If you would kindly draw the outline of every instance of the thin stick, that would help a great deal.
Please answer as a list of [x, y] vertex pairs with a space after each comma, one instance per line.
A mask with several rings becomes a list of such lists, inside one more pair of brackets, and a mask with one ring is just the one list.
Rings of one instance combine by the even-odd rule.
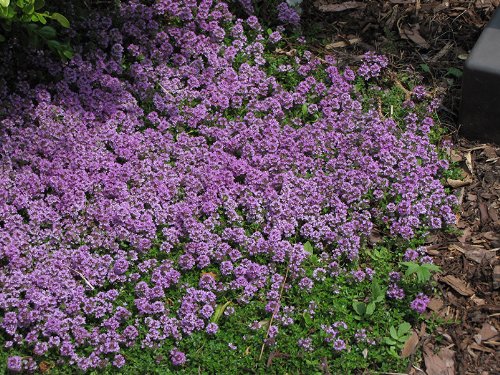
[[270, 320], [268, 328], [266, 334], [266, 336], [262, 345], [258, 361], [260, 362], [262, 358], [265, 347], [265, 340], [268, 338], [270, 329], [271, 328], [274, 317], [277, 312], [278, 308], [279, 308], [285, 284], [287, 279], [289, 269], [289, 265], [287, 265], [285, 276], [282, 284], [280, 290], [279, 298], [278, 299], [278, 303], [274, 310]]
[[78, 274], [89, 287], [93, 290], [95, 290], [94, 286], [89, 282], [83, 274], [76, 270], [69, 267], [67, 268], [74, 272]]

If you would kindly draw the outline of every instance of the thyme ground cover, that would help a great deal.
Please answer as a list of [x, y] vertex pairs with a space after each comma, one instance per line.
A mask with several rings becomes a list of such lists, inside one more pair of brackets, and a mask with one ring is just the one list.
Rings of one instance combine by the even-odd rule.
[[[415, 323], [429, 301], [427, 283], [435, 268], [422, 245], [425, 234], [454, 222], [453, 198], [439, 182], [448, 165], [431, 139], [436, 101], [428, 103], [423, 88], [416, 85], [412, 102], [401, 100], [393, 117], [384, 115], [370, 99], [385, 93], [380, 76], [388, 63], [384, 57], [369, 53], [357, 69], [338, 67], [334, 56], [316, 57], [299, 42], [296, 53], [282, 53], [290, 41], [283, 26], [267, 31], [257, 17], [237, 18], [232, 10], [239, 4], [211, 0], [155, 1], [130, 0], [121, 4], [119, 16], [97, 13], [78, 24], [72, 43], [76, 55], [66, 64], [59, 63], [49, 54], [26, 55], [30, 65], [50, 75], [35, 83], [31, 74], [20, 72], [15, 83], [0, 79], [0, 221], [2, 365], [8, 371], [92, 372], [159, 373], [178, 371], [189, 373], [287, 372], [355, 371], [362, 368], [395, 369], [405, 365], [397, 353], [408, 332], [407, 322]], [[14, 52], [6, 50], [0, 58], [4, 76]], [[376, 228], [385, 238], [375, 246], [367, 240]]]

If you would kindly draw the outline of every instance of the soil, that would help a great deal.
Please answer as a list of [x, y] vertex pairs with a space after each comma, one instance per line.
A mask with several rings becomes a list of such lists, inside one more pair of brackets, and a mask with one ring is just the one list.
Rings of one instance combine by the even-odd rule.
[[303, 26], [305, 34], [323, 42], [317, 46], [320, 53], [331, 52], [347, 62], [359, 59], [366, 51], [377, 51], [390, 57], [393, 69], [412, 69], [423, 77], [444, 98], [440, 116], [442, 123], [450, 129], [453, 146], [448, 151], [452, 160], [459, 163], [463, 170], [463, 179], [447, 181], [459, 198], [461, 208], [456, 220], [456, 234], [442, 233], [428, 237], [428, 250], [442, 270], [436, 280], [440, 293], [430, 302], [428, 316], [441, 321], [440, 327], [431, 333], [424, 323], [406, 349], [407, 354], [419, 349], [422, 355], [412, 355], [408, 373], [434, 375], [469, 374], [500, 374], [500, 260], [500, 145], [480, 143], [461, 137], [458, 124], [461, 88], [461, 76], [463, 65], [482, 30], [500, 4], [500, 0], [475, 0], [469, 1], [447, 0], [376, 0], [354, 1], [330, 0], [304, 0]]

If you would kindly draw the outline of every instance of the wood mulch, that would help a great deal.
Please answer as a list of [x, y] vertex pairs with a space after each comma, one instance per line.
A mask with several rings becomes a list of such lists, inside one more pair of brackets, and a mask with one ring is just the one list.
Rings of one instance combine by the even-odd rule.
[[479, 35], [499, 4], [500, 0], [474, 0], [470, 1], [448, 0], [376, 0], [354, 1], [330, 0], [304, 0], [303, 31], [321, 41], [321, 52], [331, 52], [348, 62], [358, 59], [367, 50], [377, 51], [389, 56], [394, 68], [412, 68], [423, 75], [428, 84], [438, 89], [445, 96], [440, 118], [452, 131], [451, 139], [455, 145], [448, 151], [453, 161], [459, 162], [463, 170], [463, 180], [447, 181], [459, 198], [461, 209], [457, 216], [457, 235], [443, 234], [429, 236], [428, 249], [443, 272], [435, 278], [440, 291], [439, 296], [431, 300], [428, 314], [442, 319], [443, 324], [430, 335], [423, 325], [410, 344], [414, 349], [419, 348], [422, 354], [412, 361], [407, 373], [434, 375], [471, 374], [491, 375], [500, 373], [500, 260], [500, 145], [484, 144], [462, 138], [458, 128], [458, 114], [460, 102], [461, 72], [465, 61]]

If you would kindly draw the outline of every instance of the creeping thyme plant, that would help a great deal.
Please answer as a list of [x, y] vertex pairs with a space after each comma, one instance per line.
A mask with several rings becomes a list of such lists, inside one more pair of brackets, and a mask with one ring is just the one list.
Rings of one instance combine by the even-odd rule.
[[[359, 67], [338, 67], [334, 56], [314, 56], [300, 38], [291, 40], [286, 34], [299, 20], [288, 3], [277, 4], [284, 25], [268, 31], [253, 14], [237, 19], [240, 3], [206, 0], [123, 0], [118, 15], [97, 13], [74, 25], [74, 57], [66, 64], [43, 52], [25, 56], [34, 70], [47, 72], [38, 82], [33, 74], [19, 73], [15, 82], [0, 78], [0, 345], [0, 372], [164, 374], [169, 373], [355, 373], [365, 368], [381, 371], [404, 369], [407, 363], [398, 355], [410, 324], [416, 325], [430, 297], [429, 275], [437, 270], [423, 248], [425, 234], [454, 222], [452, 207], [455, 201], [439, 182], [448, 165], [431, 139], [435, 127], [432, 116], [437, 104], [417, 86], [410, 101], [400, 91], [395, 112], [378, 107], [374, 97], [384, 98], [383, 74], [388, 59], [369, 52]], [[0, 54], [0, 76], [6, 76], [13, 50]], [[380, 241], [369, 241], [374, 232], [380, 233]]]

